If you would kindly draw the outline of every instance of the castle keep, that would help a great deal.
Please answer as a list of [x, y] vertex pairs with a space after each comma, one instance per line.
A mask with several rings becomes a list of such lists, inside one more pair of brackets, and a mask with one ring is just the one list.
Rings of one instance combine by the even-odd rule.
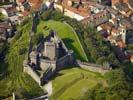
[[73, 55], [73, 51], [67, 49], [62, 40], [58, 38], [58, 37], [54, 31], [51, 31], [49, 35], [48, 36], [43, 38], [39, 44], [35, 49], [35, 50], [30, 53], [29, 56], [30, 59], [27, 64], [27, 61], [24, 61], [24, 72], [27, 72], [39, 85], [43, 85], [45, 83], [53, 76], [55, 72], [69, 65], [73, 65], [74, 61]]

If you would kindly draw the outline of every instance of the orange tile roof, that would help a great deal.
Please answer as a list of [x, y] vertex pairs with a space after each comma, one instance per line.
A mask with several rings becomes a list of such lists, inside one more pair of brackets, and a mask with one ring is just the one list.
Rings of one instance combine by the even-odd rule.
[[111, 36], [110, 34], [108, 37], [109, 40], [113, 38], [112, 34]]
[[29, 0], [29, 2], [31, 5], [32, 9], [38, 10], [40, 7], [42, 3], [42, 0]]
[[19, 3], [23, 3], [27, 0], [18, 0]]
[[[42, 3], [42, 0], [28, 0], [29, 4], [30, 2], [31, 8], [31, 9], [36, 10], [38, 10], [40, 7]], [[25, 11], [21, 13], [23, 16], [27, 16], [31, 13], [29, 11]], [[22, 2], [26, 0], [24, 0], [19, 0], [19, 2]]]
[[133, 11], [131, 10], [129, 10], [126, 14], [127, 17], [130, 17], [131, 14], [133, 14]]
[[115, 33], [115, 35], [118, 31], [118, 29], [116, 28], [112, 28], [111, 32], [112, 34]]
[[30, 13], [27, 11], [23, 11], [21, 14], [24, 16], [28, 16]]
[[81, 8], [78, 9], [73, 7], [65, 6], [64, 7], [69, 10], [82, 16], [85, 17], [89, 16], [91, 13], [89, 9]]
[[94, 16], [93, 17], [97, 19], [97, 18], [102, 17], [107, 15], [109, 13], [105, 10], [103, 11], [102, 11], [98, 13], [94, 14]]
[[[90, 6], [89, 8], [88, 1], [89, 0], [81, 0], [83, 2], [83, 3], [83, 5], [78, 8], [75, 8], [71, 6], [69, 6], [67, 2], [69, 1], [67, 0], [63, 0], [62, 5], [63, 7], [69, 10], [82, 16], [85, 17], [89, 16], [91, 13]], [[80, 0], [69, 0], [70, 1], [79, 2]], [[84, 3], [84, 2], [86, 2], [88, 3]]]
[[114, 23], [117, 23], [117, 19], [115, 18], [112, 19]]
[[121, 40], [119, 41], [117, 41], [117, 43], [118, 47], [123, 48], [127, 47], [126, 46], [126, 44]]
[[[125, 7], [121, 10], [124, 11], [126, 14], [123, 14], [121, 11], [119, 12], [122, 13], [125, 17], [130, 17], [131, 14], [133, 13], [133, 10], [129, 8], [128, 3], [129, 5], [132, 5], [129, 3], [130, 2], [130, 0], [112, 0], [112, 5], [119, 4], [121, 5], [121, 7]], [[132, 2], [133, 0], [131, 0]], [[126, 7], [125, 5], [127, 5]], [[120, 9], [119, 10], [120, 10]]]
[[113, 26], [113, 24], [109, 23], [103, 23], [105, 24], [101, 24], [100, 26], [102, 29], [111, 31], [111, 30]]

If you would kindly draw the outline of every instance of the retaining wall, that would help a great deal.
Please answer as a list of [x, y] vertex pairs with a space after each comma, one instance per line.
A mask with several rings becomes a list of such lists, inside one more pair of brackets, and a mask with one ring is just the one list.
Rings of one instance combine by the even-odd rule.
[[88, 63], [79, 61], [76, 61], [76, 65], [77, 65], [82, 68], [86, 70], [87, 70], [100, 73], [103, 74], [104, 74], [110, 70], [111, 69], [104, 69], [103, 66], [102, 66], [95, 64]]
[[57, 63], [56, 68], [57, 66], [56, 70], [59, 70], [69, 65], [73, 65], [74, 63], [73, 51], [71, 52], [69, 51], [67, 55], [61, 58], [57, 61]]
[[41, 84], [41, 83], [39, 75], [37, 75], [37, 73], [29, 66], [27, 64], [25, 68], [24, 66], [24, 72], [25, 72], [31, 76], [40, 86]]
[[41, 69], [44, 70], [45, 70], [52, 66], [54, 70], [56, 66], [56, 63], [57, 62], [48, 60], [42, 59], [39, 61], [41, 62], [40, 65]]

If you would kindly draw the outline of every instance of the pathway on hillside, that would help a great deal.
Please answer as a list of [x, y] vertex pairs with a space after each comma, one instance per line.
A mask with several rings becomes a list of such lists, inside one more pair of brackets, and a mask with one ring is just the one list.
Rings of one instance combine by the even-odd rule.
[[68, 23], [64, 22], [67, 26], [71, 28], [75, 35], [81, 47], [83, 52], [87, 62], [88, 61], [89, 61], [87, 56], [84, 50], [84, 48], [83, 48], [78, 36], [77, 37], [77, 33], [75, 31]]
[[47, 85], [42, 86], [42, 88], [45, 92], [47, 90], [49, 96], [53, 95], [52, 94], [52, 89], [53, 91], [52, 86], [52, 82], [51, 81], [46, 84]]

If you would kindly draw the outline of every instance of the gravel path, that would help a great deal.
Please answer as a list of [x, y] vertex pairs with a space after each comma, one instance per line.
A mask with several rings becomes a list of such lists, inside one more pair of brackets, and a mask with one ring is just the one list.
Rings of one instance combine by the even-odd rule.
[[43, 89], [47, 90], [49, 96], [52, 95], [52, 82], [51, 81], [49, 82], [41, 88], [43, 88]]

